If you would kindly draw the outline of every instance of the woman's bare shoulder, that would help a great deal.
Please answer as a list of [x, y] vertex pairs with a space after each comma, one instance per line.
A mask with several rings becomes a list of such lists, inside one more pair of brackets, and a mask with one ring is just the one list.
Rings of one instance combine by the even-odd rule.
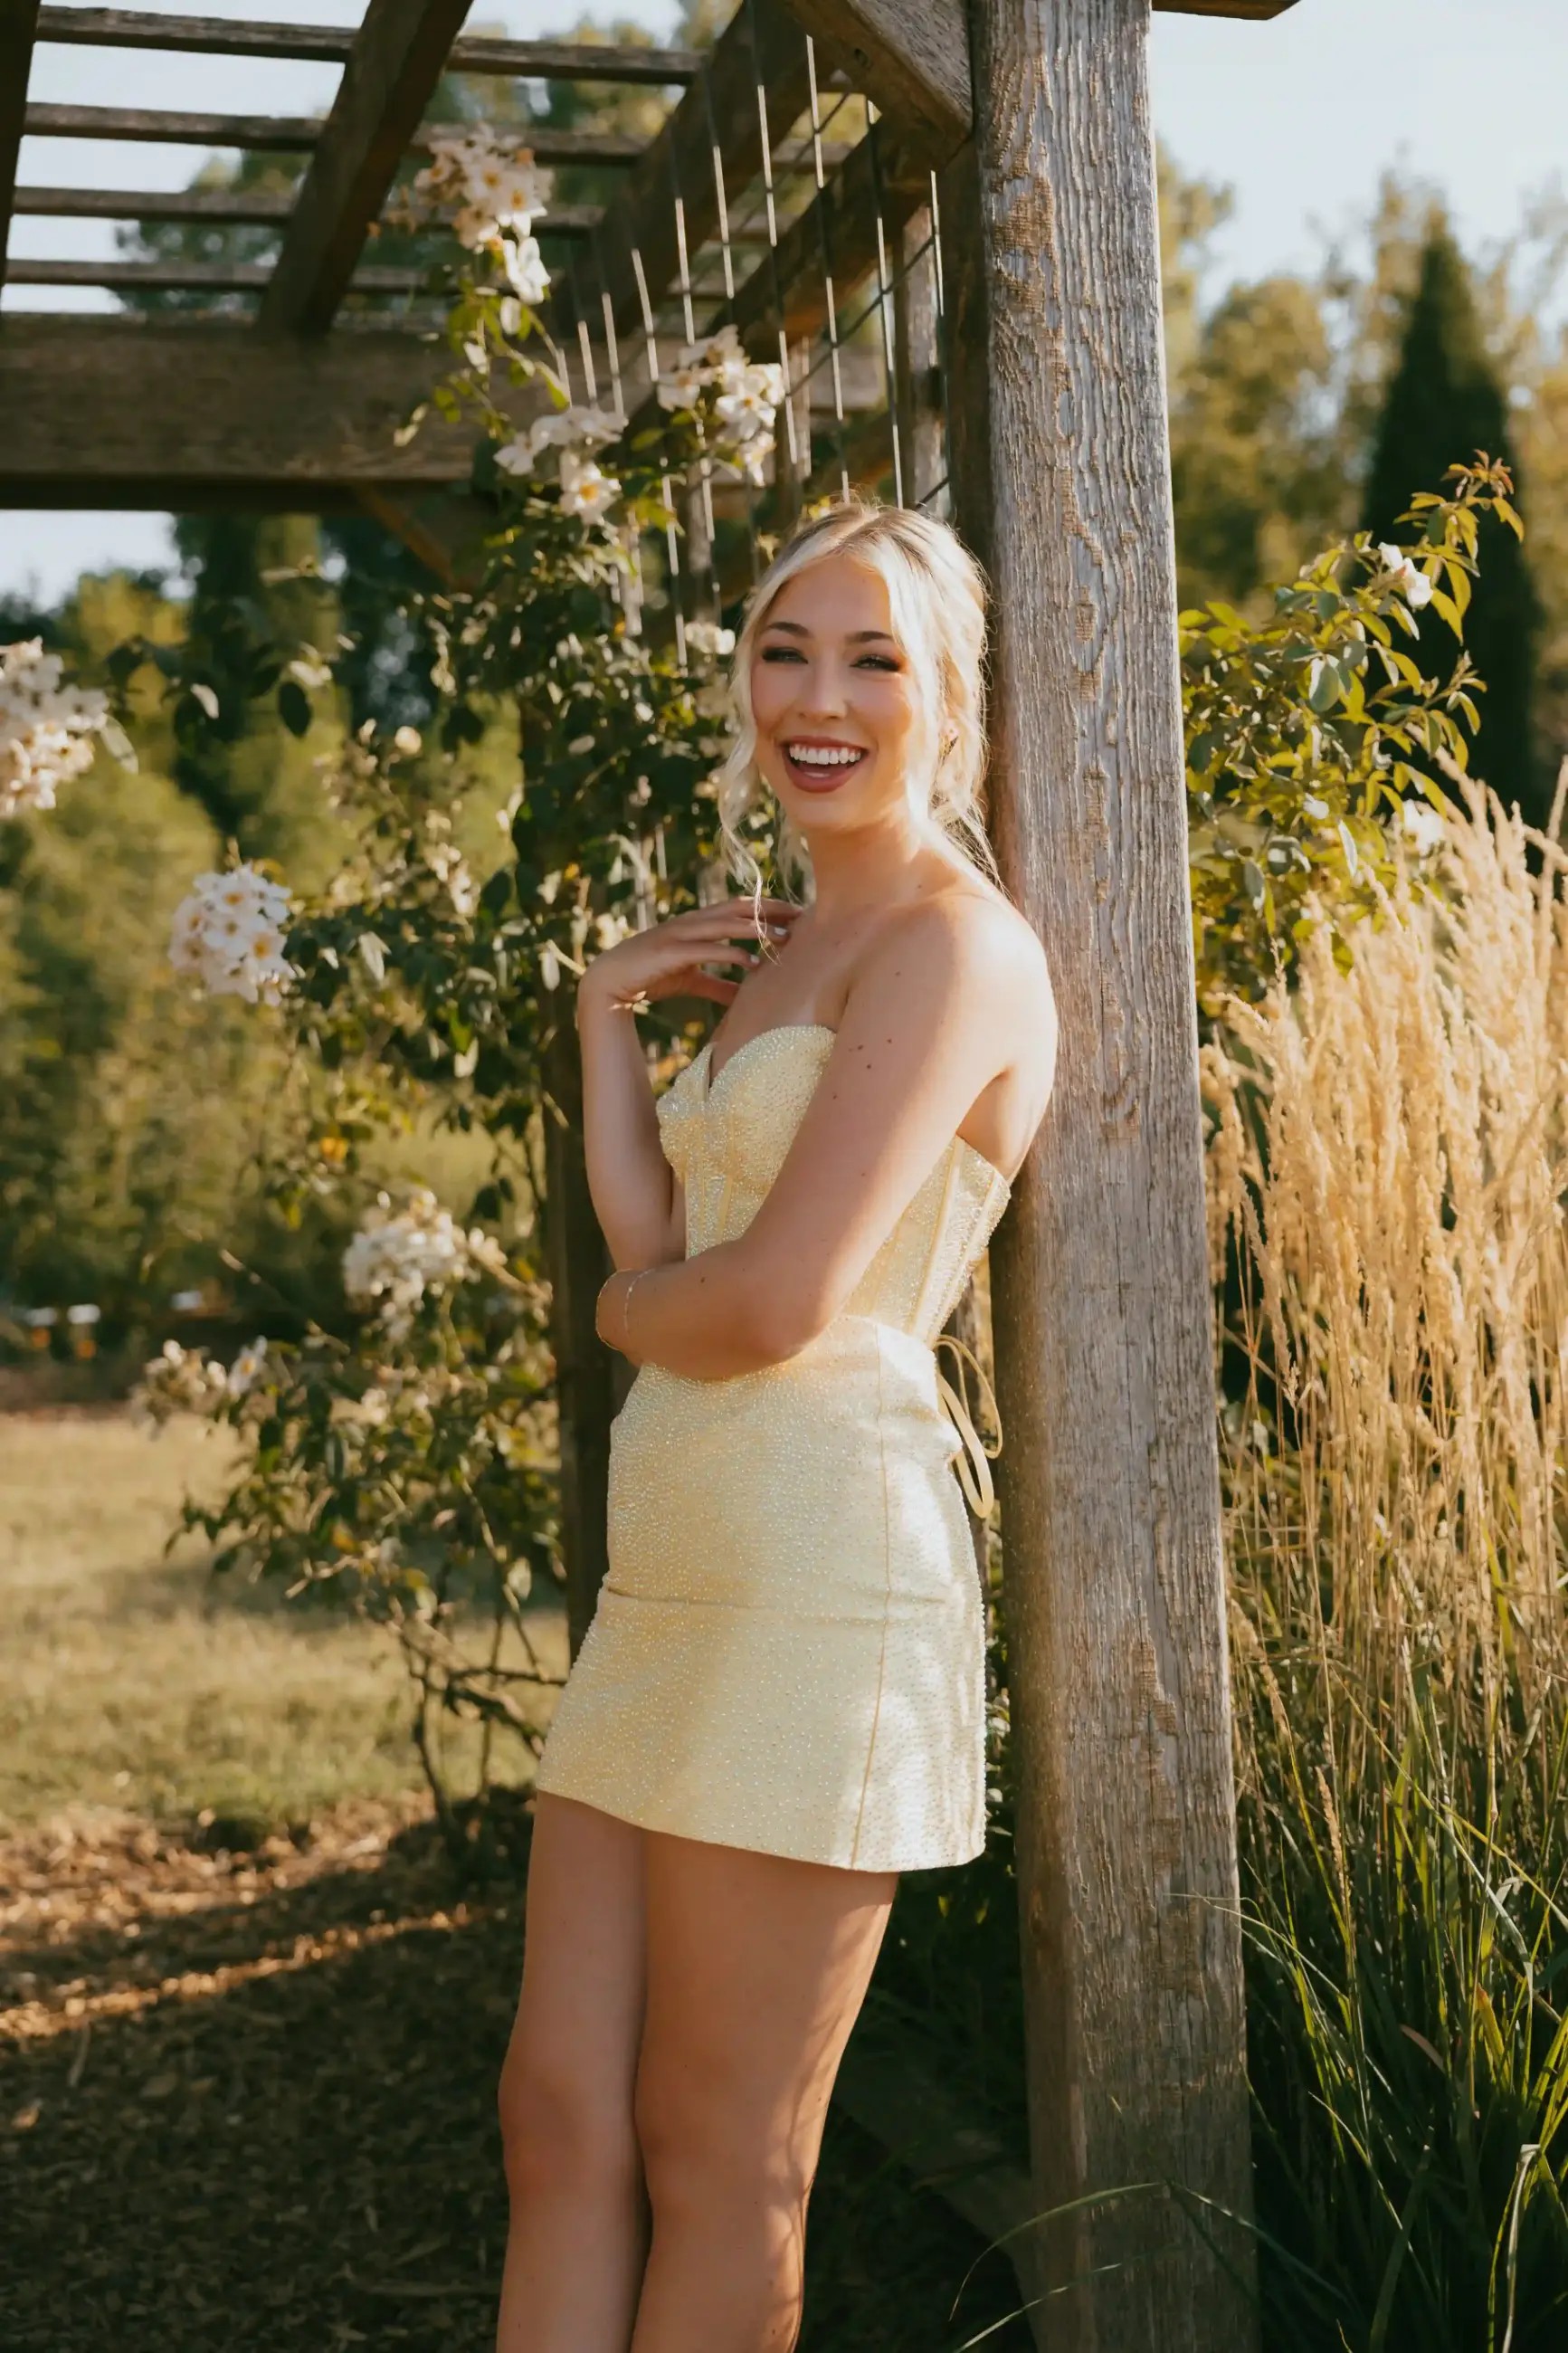
[[939, 891], [898, 910], [884, 934], [883, 958], [894, 954], [936, 967], [984, 1015], [1009, 1027], [1016, 1020], [1027, 1033], [1055, 1026], [1055, 1006], [1045, 948], [1034, 928], [1001, 892], [978, 876], [960, 878]]

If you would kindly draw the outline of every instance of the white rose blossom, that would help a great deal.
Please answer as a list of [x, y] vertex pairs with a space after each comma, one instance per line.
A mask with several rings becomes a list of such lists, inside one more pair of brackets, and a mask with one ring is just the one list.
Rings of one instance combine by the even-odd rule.
[[61, 657], [45, 653], [39, 638], [0, 647], [0, 819], [54, 807], [58, 786], [89, 769], [94, 754], [93, 738], [110, 725], [107, 700], [101, 692], [64, 683]]
[[774, 447], [774, 418], [784, 396], [784, 375], [778, 364], [752, 362], [747, 354], [732, 324], [705, 341], [681, 348], [673, 367], [659, 376], [656, 389], [659, 404], [669, 412], [700, 408], [707, 393], [713, 393], [713, 417], [720, 429], [712, 455], [756, 484], [765, 480], [765, 464]]
[[490, 126], [476, 124], [434, 132], [429, 142], [432, 163], [415, 177], [414, 193], [433, 209], [448, 212], [458, 241], [468, 250], [492, 249], [507, 240], [531, 241], [533, 217], [545, 213], [547, 188], [528, 147], [510, 148]]
[[342, 1262], [345, 1293], [353, 1305], [374, 1308], [391, 1338], [404, 1337], [427, 1295], [440, 1295], [483, 1271], [505, 1273], [505, 1256], [498, 1242], [477, 1228], [466, 1233], [428, 1188], [418, 1188], [401, 1210], [394, 1210], [390, 1197], [382, 1193], [351, 1241]]
[[689, 652], [705, 660], [717, 660], [726, 658], [733, 652], [736, 641], [735, 631], [710, 621], [698, 619], [687, 623], [685, 633]]
[[1434, 584], [1416, 565], [1405, 551], [1394, 543], [1379, 543], [1378, 551], [1393, 590], [1401, 596], [1413, 610], [1421, 609], [1430, 603], [1434, 591]]
[[561, 504], [563, 511], [589, 522], [601, 522], [621, 491], [620, 480], [604, 473], [595, 460], [563, 448], [560, 459]]
[[287, 889], [246, 862], [226, 871], [199, 874], [174, 914], [168, 957], [175, 971], [192, 976], [209, 996], [237, 995], [250, 1003], [277, 1003], [296, 976], [283, 951], [291, 902]]
[[138, 1419], [162, 1425], [183, 1412], [211, 1418], [228, 1395], [228, 1377], [220, 1362], [205, 1357], [199, 1350], [187, 1350], [172, 1338], [164, 1343], [161, 1355], [148, 1362], [132, 1397], [132, 1409]]

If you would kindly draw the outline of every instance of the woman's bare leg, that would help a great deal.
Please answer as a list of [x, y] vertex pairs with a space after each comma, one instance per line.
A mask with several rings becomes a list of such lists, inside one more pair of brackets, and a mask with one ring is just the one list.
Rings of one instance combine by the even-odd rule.
[[500, 2106], [511, 2209], [497, 2342], [498, 2353], [627, 2353], [646, 2245], [645, 2205], [633, 2117], [633, 2100], [645, 1988], [643, 1833], [587, 1806], [542, 1794], [537, 1805], [529, 1870], [522, 1989], [500, 2086]]
[[637, 2120], [654, 2228], [632, 2346], [643, 2353], [787, 2353], [800, 2327], [805, 2210], [834, 2077], [875, 1963], [897, 1883], [894, 1875], [862, 1873], [653, 1834], [647, 1838], [647, 2000], [637, 2088]]

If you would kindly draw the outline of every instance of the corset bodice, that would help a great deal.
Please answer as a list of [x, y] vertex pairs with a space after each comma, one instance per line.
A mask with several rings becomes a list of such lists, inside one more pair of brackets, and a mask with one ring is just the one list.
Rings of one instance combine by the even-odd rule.
[[[658, 1109], [663, 1150], [685, 1190], [688, 1257], [742, 1234], [776, 1179], [832, 1050], [836, 1032], [821, 1025], [795, 1025], [765, 1030], [731, 1053], [716, 1081], [710, 1080], [710, 1046], [706, 1044], [659, 1100]], [[930, 1345], [959, 1298], [1010, 1197], [1007, 1180], [973, 1146], [956, 1134], [921, 1185], [863, 1275], [844, 1312], [888, 1324]]]

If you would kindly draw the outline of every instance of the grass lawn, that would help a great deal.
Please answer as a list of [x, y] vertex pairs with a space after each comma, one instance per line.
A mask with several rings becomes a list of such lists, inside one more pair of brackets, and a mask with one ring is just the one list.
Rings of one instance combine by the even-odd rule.
[[[372, 2344], [418, 2353], [482, 2353], [489, 2344], [506, 2214], [493, 2095], [520, 1975], [526, 1808], [517, 1798], [499, 1809], [510, 1850], [489, 1881], [461, 1879], [435, 1830], [410, 1742], [402, 1672], [391, 1642], [373, 1630], [211, 1579], [197, 1549], [161, 1550], [184, 1490], [217, 1484], [224, 1441], [178, 1425], [156, 1439], [118, 1415], [0, 1416], [0, 2331], [12, 2353], [326, 2353]], [[988, 2353], [1026, 2348], [1007, 2264], [834, 2112], [814, 2204], [805, 2353], [951, 2353], [983, 2337]]]
[[[0, 1415], [0, 1824], [26, 1829], [70, 1806], [110, 1807], [167, 1824], [195, 1821], [205, 1810], [234, 1829], [237, 1842], [309, 1820], [323, 1807], [358, 1798], [391, 1799], [423, 1785], [409, 1737], [411, 1697], [394, 1641], [331, 1608], [285, 1602], [274, 1588], [211, 1576], [202, 1546], [187, 1538], [167, 1557], [163, 1547], [185, 1492], [216, 1498], [232, 1458], [229, 1434], [183, 1421], [153, 1432], [120, 1412]], [[540, 1643], [552, 1668], [564, 1665], [564, 1631], [557, 1615], [541, 1613]], [[460, 1788], [474, 1735], [456, 1726], [447, 1762]]]

